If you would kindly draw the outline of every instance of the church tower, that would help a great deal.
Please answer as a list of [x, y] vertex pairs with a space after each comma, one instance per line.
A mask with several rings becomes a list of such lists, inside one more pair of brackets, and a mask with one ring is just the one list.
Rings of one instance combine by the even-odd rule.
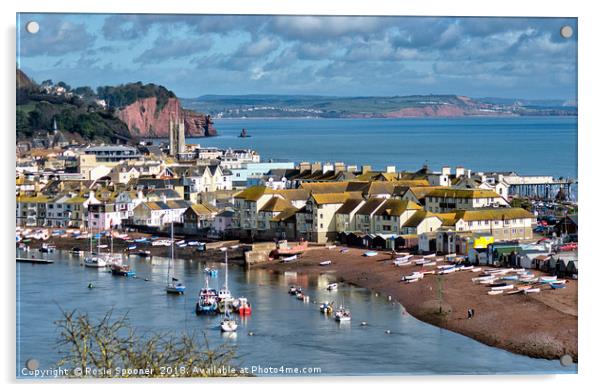
[[175, 121], [170, 113], [169, 126], [169, 152], [171, 156], [178, 157], [185, 152], [185, 124], [184, 120], [179, 118], [178, 114], [176, 112]]

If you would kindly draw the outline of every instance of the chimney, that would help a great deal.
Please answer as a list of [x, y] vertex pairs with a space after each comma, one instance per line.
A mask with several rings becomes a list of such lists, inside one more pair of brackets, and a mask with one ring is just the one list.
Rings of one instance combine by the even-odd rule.
[[372, 171], [372, 169], [371, 165], [363, 165], [362, 168], [362, 174], [365, 174]]
[[471, 178], [471, 173], [472, 175], [471, 169], [466, 169], [466, 172], [465, 173], [467, 178]]
[[465, 169], [463, 167], [459, 166], [457, 167], [456, 168], [456, 177], [459, 177], [464, 175], [465, 173]]
[[329, 171], [334, 171], [334, 166], [329, 162], [327, 163], [325, 163], [322, 168], [322, 172], [325, 173]]
[[393, 165], [391, 165], [386, 167], [386, 173], [395, 173], [396, 171], [396, 167]]
[[345, 164], [342, 162], [335, 162], [334, 166], [334, 170], [337, 174], [345, 171]]
[[442, 175], [449, 175], [447, 176], [451, 175], [451, 168], [448, 166], [444, 166], [441, 171]]
[[358, 169], [357, 165], [348, 165], [347, 168], [347, 172], [353, 173], [358, 171]]
[[301, 172], [312, 169], [311, 168], [311, 166], [309, 162], [301, 162], [299, 165], [299, 169]]
[[321, 171], [322, 167], [321, 163], [319, 162], [315, 162], [311, 164], [310, 167], [311, 172]]

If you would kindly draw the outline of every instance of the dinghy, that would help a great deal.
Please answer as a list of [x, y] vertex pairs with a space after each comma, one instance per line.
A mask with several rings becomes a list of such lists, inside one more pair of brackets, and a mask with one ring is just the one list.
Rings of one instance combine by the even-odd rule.
[[373, 257], [378, 255], [378, 252], [374, 251], [368, 251], [363, 254], [363, 256], [368, 257]]
[[281, 259], [283, 263], [286, 263], [295, 261], [297, 259], [297, 255], [293, 255], [291, 256], [285, 257]]
[[325, 260], [327, 261], [323, 261], [318, 264], [321, 266], [326, 266], [331, 264], [332, 263], [331, 260]]
[[503, 293], [503, 291], [501, 290], [493, 290], [486, 293], [489, 295], [498, 295]]

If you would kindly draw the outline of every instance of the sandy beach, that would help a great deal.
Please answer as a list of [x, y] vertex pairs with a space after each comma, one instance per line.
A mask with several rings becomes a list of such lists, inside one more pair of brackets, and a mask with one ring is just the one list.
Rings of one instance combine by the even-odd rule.
[[[578, 358], [578, 331], [577, 302], [578, 280], [568, 280], [566, 289], [558, 290], [542, 287], [541, 293], [489, 296], [487, 287], [472, 282], [471, 278], [479, 274], [467, 270], [445, 275], [425, 275], [424, 279], [414, 283], [401, 282], [401, 276], [423, 269], [436, 269], [432, 267], [409, 266], [397, 267], [393, 265], [389, 255], [383, 252], [373, 257], [361, 256], [366, 250], [350, 248], [347, 253], [340, 253], [340, 246], [333, 249], [316, 247], [309, 249], [297, 262], [285, 263], [275, 261], [254, 265], [253, 268], [263, 268], [279, 273], [290, 271], [307, 274], [331, 274], [339, 281], [371, 289], [401, 303], [410, 314], [422, 321], [465, 335], [488, 345], [504, 349], [515, 353], [539, 358], [556, 359], [568, 353], [576, 362]], [[470, 307], [476, 312], [472, 319], [467, 319], [467, 311]], [[320, 266], [319, 261], [332, 260], [329, 266]], [[438, 300], [441, 291], [442, 300]]]

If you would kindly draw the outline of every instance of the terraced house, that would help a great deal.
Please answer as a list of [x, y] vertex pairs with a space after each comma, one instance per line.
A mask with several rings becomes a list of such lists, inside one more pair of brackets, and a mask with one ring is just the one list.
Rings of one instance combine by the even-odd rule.
[[488, 209], [461, 211], [456, 212], [454, 227], [456, 231], [469, 231], [473, 233], [487, 234], [492, 235], [497, 240], [506, 240], [529, 239], [533, 239], [533, 232], [532, 228], [535, 222], [535, 218], [533, 214], [521, 208], [496, 208], [492, 209]]
[[468, 210], [487, 207], [502, 207], [508, 205], [507, 201], [501, 196], [493, 190], [471, 189], [441, 188], [430, 191], [426, 196], [425, 210], [436, 213], [453, 211], [454, 210]]
[[353, 198], [357, 199], [361, 198], [361, 192], [340, 192], [336, 193], [325, 193], [311, 194], [305, 207], [297, 215], [297, 230], [298, 234], [308, 240], [323, 243], [336, 240], [337, 231], [335, 215], [338, 209], [349, 199]]

